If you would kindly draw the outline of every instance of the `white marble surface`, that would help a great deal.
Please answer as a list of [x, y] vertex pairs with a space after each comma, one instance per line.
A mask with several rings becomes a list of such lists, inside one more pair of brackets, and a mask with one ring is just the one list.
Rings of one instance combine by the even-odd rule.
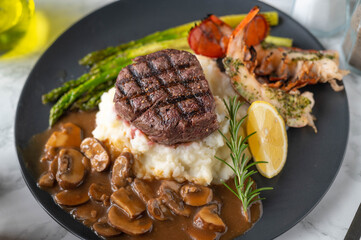
[[[23, 85], [30, 71], [41, 54], [43, 49], [28, 56], [17, 59], [0, 61], [0, 102], [2, 102], [0, 114], [0, 150], [1, 154], [0, 175], [0, 239], [8, 240], [43, 239], [52, 239], [56, 240], [77, 239], [73, 235], [65, 230], [46, 214], [33, 197], [22, 179], [14, 145], [14, 119], [17, 102]], [[335, 181], [326, 195], [309, 215], [289, 231], [277, 238], [278, 240], [297, 239], [318, 239], [322, 240], [331, 239], [343, 239], [361, 200], [361, 76], [350, 74], [344, 80], [349, 101], [350, 113], [350, 135], [344, 162]], [[37, 0], [36, 4], [37, 10], [43, 11], [48, 17], [51, 28], [49, 35], [49, 44], [73, 23], [87, 14], [112, 0], [64, 0], [60, 1], [54, 0]], [[339, 49], [340, 36], [328, 39], [320, 39], [327, 48]]]

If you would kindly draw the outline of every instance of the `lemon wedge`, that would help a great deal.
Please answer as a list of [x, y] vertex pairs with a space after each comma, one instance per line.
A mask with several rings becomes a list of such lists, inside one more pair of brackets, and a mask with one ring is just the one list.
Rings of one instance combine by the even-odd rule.
[[285, 124], [283, 119], [278, 112], [275, 107], [268, 103], [263, 101], [254, 101], [248, 109], [248, 116], [246, 128], [247, 130], [247, 135], [257, 132], [249, 138], [248, 142], [254, 161], [264, 161], [268, 163], [261, 163], [256, 165], [259, 172], [264, 176], [268, 178], [271, 178], [275, 176], [281, 171], [284, 166], [286, 161], [288, 144], [287, 135]]

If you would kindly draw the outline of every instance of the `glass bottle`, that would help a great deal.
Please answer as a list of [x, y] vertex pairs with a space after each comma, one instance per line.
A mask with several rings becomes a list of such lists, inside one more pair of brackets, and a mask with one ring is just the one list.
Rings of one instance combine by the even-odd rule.
[[361, 74], [361, 0], [357, 0], [350, 21], [350, 23], [347, 29], [342, 45], [342, 50], [345, 60], [348, 65], [349, 69], [356, 73]]
[[18, 42], [25, 34], [28, 28], [29, 24], [34, 12], [34, 0], [0, 0], [0, 54], [5, 52], [15, 47]]

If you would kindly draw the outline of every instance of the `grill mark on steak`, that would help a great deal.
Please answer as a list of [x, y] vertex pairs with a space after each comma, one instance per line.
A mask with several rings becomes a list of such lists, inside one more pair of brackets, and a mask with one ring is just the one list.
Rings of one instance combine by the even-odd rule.
[[[134, 59], [135, 63], [126, 67], [120, 72], [116, 82], [116, 93], [114, 98], [117, 114], [126, 120], [131, 122], [134, 126], [143, 131], [152, 140], [164, 144], [174, 144], [196, 140], [205, 137], [218, 128], [218, 124], [214, 111], [215, 105], [214, 100], [198, 60], [194, 56], [187, 52], [169, 49], [160, 51], [149, 55], [138, 57]], [[194, 135], [192, 135], [192, 130], [194, 130]]]
[[[190, 122], [189, 118], [191, 117], [190, 114], [185, 113], [181, 107], [180, 102], [193, 97], [192, 95], [187, 95], [189, 96], [182, 96], [175, 98], [166, 100], [168, 104], [173, 104], [178, 107], [177, 108], [178, 112], [186, 119], [188, 124], [190, 124]], [[179, 72], [178, 68], [174, 64], [173, 62], [167, 54], [163, 54], [162, 56], [166, 58], [169, 63], [170, 63], [171, 67], [168, 71], [172, 71], [176, 73], [176, 75], [179, 80], [184, 80], [177, 83], [173, 83], [174, 86], [181, 85], [185, 87], [188, 91], [189, 92], [191, 92], [186, 83], [192, 80], [187, 80], [183, 79]], [[168, 90], [170, 86], [166, 86], [158, 77], [160, 73], [159, 72], [153, 65], [150, 61], [145, 62], [147, 63], [147, 64], [150, 68], [152, 72], [156, 77], [159, 83], [164, 89], [168, 95], [169, 95], [173, 94]], [[184, 68], [182, 69], [189, 67], [189, 63], [180, 67]], [[155, 112], [159, 115], [159, 109]], [[193, 116], [196, 111], [193, 111]], [[203, 110], [202, 113], [204, 112]]]
[[[161, 72], [156, 69], [155, 68], [152, 63], [149, 62], [151, 61], [146, 61], [147, 66], [150, 68], [155, 77], [158, 81], [159, 84], [164, 90], [167, 94], [169, 97], [171, 94], [169, 91], [168, 87], [170, 87], [163, 83], [163, 82], [159, 77], [160, 73]], [[158, 102], [156, 105], [158, 105], [158, 108], [155, 109], [155, 113], [159, 116], [162, 121], [165, 121], [160, 113], [159, 106]], [[166, 104], [172, 104], [171, 99], [167, 99], [166, 102]], [[161, 56], [165, 56], [169, 63], [171, 63], [171, 62], [169, 58], [164, 54]], [[177, 108], [178, 112], [182, 115], [183, 115], [182, 111]], [[176, 82], [172, 84], [175, 86], [177, 85], [177, 82]], [[172, 64], [171, 64], [172, 68], [174, 68]], [[179, 77], [178, 75], [177, 73], [177, 77]], [[166, 70], [169, 71], [169, 70], [170, 69]], [[171, 68], [170, 70], [172, 70]], [[169, 83], [168, 85], [170, 85]], [[165, 104], [164, 106], [166, 106]], [[188, 122], [189, 124], [189, 121]]]
[[[169, 87], [174, 87], [180, 85], [184, 86], [190, 93], [191, 91], [187, 83], [193, 82], [195, 80], [183, 79], [179, 73], [179, 69], [184, 69], [190, 66], [188, 64], [182, 65], [178, 67], [174, 65], [174, 64], [170, 58], [167, 54], [163, 54], [163, 55], [171, 65], [171, 69], [160, 71], [155, 68], [149, 61], [144, 61], [150, 69], [152, 74], [145, 75], [144, 77], [154, 76], [157, 80], [159, 85], [151, 90], [144, 88], [141, 83], [141, 77], [138, 72], [134, 70], [132, 65], [129, 65], [128, 68], [137, 85], [143, 92], [139, 94], [137, 94], [130, 96], [135, 98], [141, 96], [145, 96], [149, 102], [152, 102], [149, 96], [152, 93], [162, 88], [170, 97]], [[205, 95], [209, 95], [209, 91], [192, 95], [182, 96], [165, 100], [164, 102], [160, 102], [153, 104], [153, 108], [165, 106], [171, 104], [176, 104], [178, 111], [184, 118], [188, 119], [193, 116], [197, 114], [201, 114], [205, 112], [204, 106], [196, 97], [200, 97]], [[188, 114], [184, 112], [182, 108], [179, 106], [180, 102], [194, 97], [200, 107], [200, 111], [194, 111]], [[176, 77], [182, 81], [165, 84], [163, 82], [158, 76], [163, 73], [168, 73], [166, 72], [172, 71], [177, 73]], [[134, 106], [129, 101], [129, 97], [124, 97], [129, 103], [134, 110]], [[141, 114], [148, 110], [147, 108], [142, 111], [138, 113], [140, 114], [133, 121], [137, 119]], [[159, 116], [163, 120], [161, 115], [159, 113], [159, 109], [154, 110]], [[121, 92], [125, 95], [124, 91], [120, 86]], [[129, 78], [126, 82], [132, 81]], [[156, 59], [154, 58], [148, 59], [150, 60]]]
[[[183, 82], [179, 82], [189, 91], [187, 92], [192, 92], [187, 83], [192, 81], [194, 79], [188, 79], [188, 81], [186, 80], [181, 76], [179, 68], [173, 63], [172, 59], [170, 59], [169, 55], [166, 55], [167, 60], [171, 63], [172, 68], [177, 74], [178, 78], [183, 80]], [[189, 123], [189, 118], [195, 115], [198, 112], [195, 110], [187, 114], [185, 112], [180, 105], [180, 100], [176, 105], [182, 114], [188, 121]], [[198, 101], [194, 96], [193, 97], [196, 101], [198, 105], [200, 108], [199, 114], [203, 114], [204, 112], [204, 108], [203, 104]], [[189, 64], [186, 65], [189, 67]], [[192, 97], [192, 96], [190, 97], [191, 99]], [[198, 78], [197, 80], [199, 80]]]
[[[143, 90], [143, 93], [140, 95], [145, 95], [147, 100], [147, 101], [152, 102], [148, 94], [143, 94], [146, 93], [145, 89], [143, 89], [143, 87], [141, 83], [140, 82], [141, 80], [136, 71], [134, 71], [132, 65], [129, 65], [129, 70], [133, 77], [134, 77], [135, 81], [139, 87]], [[149, 109], [145, 108], [138, 116], [138, 117], [147, 110]], [[134, 109], [134, 106], [131, 107]], [[156, 91], [155, 89], [154, 91]], [[128, 97], [127, 99], [129, 99]], [[153, 106], [155, 106], [154, 104]]]
[[[170, 87], [178, 85], [181, 83], [183, 84], [187, 84], [192, 81], [190, 80], [184, 80], [184, 81], [179, 83], [177, 82], [172, 83], [164, 84], [161, 82], [160, 81], [161, 86], [168, 87]], [[156, 91], [160, 89], [160, 87], [158, 86], [151, 89], [143, 89], [143, 86], [137, 84], [142, 90], [149, 91], [146, 93], [151, 93]], [[141, 94], [134, 94], [129, 96], [125, 96], [121, 98], [123, 99], [131, 97], [137, 97], [141, 95], [144, 95], [144, 93], [139, 93]], [[117, 86], [123, 95], [126, 95], [122, 86], [120, 85], [118, 86], [117, 84]], [[120, 83], [122, 84], [127, 83], [131, 81], [131, 79], [125, 79], [125, 81], [121, 81]], [[169, 72], [167, 70], [165, 71], [159, 72], [159, 74], [165, 73]], [[134, 79], [136, 76], [137, 75], [133, 75]], [[148, 76], [150, 75], [146, 76], [144, 77], [150, 77]], [[129, 66], [131, 66], [130, 64]], [[184, 66], [183, 68], [185, 68]], [[133, 74], [135, 74], [134, 72]]]

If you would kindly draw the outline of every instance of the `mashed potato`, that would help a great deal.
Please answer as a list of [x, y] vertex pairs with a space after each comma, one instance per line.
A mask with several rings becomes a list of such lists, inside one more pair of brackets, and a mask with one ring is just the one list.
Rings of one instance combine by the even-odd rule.
[[[99, 107], [99, 111], [96, 116], [96, 127], [93, 132], [93, 136], [103, 141], [107, 140], [116, 147], [121, 149], [127, 147], [136, 157], [134, 168], [137, 177], [149, 179], [154, 178], [161, 179], [170, 178], [180, 181], [186, 180], [206, 185], [212, 182], [218, 182], [229, 179], [233, 173], [231, 169], [223, 163], [213, 157], [216, 155], [230, 162], [229, 151], [225, 144], [224, 140], [218, 131], [214, 132], [206, 138], [193, 142], [176, 146], [168, 146], [159, 144], [152, 142], [140, 131], [119, 118], [116, 114], [114, 108], [113, 100], [115, 89], [113, 88], [103, 95]], [[215, 99], [217, 119], [220, 124], [219, 130], [227, 136], [228, 132], [229, 122], [226, 118], [226, 109], [222, 101], [223, 98], [227, 98], [236, 94], [231, 86], [229, 78], [224, 74], [220, 72], [215, 62], [209, 58], [197, 56], [201, 64]], [[240, 110], [240, 115], [244, 115], [246, 110], [245, 106]]]

